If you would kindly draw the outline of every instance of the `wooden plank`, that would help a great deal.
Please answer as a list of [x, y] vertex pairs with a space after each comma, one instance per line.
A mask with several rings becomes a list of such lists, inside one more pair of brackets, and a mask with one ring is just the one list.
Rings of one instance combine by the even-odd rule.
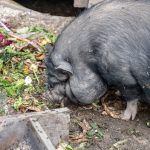
[[32, 118], [30, 118], [28, 123], [29, 129], [30, 139], [31, 137], [32, 141], [34, 141], [34, 144], [35, 142], [38, 148], [38, 150], [56, 150], [48, 137], [44, 130], [40, 124], [37, 120], [38, 119]]
[[25, 124], [23, 124], [19, 125], [18, 121], [17, 123], [12, 123], [12, 125], [8, 125], [8, 127], [6, 123], [6, 127], [1, 130], [0, 133], [0, 150], [6, 150], [10, 149], [11, 145], [18, 143], [17, 141], [21, 141], [19, 140], [22, 139], [24, 136], [27, 130], [26, 129]]
[[88, 7], [88, 4], [89, 0], [74, 0], [74, 7], [82, 8], [87, 7]]
[[[44, 130], [50, 139], [53, 145], [55, 146], [60, 142], [63, 140], [66, 141], [69, 139], [69, 130], [70, 116], [68, 108], [60, 108], [62, 109], [49, 110], [42, 112], [38, 112], [28, 113], [17, 115], [1, 117], [0, 120], [0, 149], [2, 145], [4, 148], [5, 143], [8, 144], [14, 143], [16, 141], [22, 138], [24, 135], [27, 129], [27, 123], [29, 119], [30, 118], [35, 117], [41, 125]], [[7, 142], [9, 139], [9, 143]]]

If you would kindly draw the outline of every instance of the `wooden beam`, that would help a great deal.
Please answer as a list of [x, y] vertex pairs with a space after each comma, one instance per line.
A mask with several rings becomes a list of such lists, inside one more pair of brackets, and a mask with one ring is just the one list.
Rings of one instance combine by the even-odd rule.
[[89, 0], [74, 0], [74, 7], [82, 8], [87, 7], [88, 7], [88, 4]]
[[70, 117], [69, 110], [66, 108], [60, 108], [62, 109], [46, 110], [48, 111], [38, 112], [28, 113], [16, 115], [1, 117], [0, 120], [0, 150], [10, 149], [9, 148], [10, 146], [17, 143], [18, 142], [26, 135], [27, 135], [30, 128], [28, 124], [29, 120], [31, 121], [30, 118], [35, 118], [43, 129], [47, 136], [55, 147], [59, 142], [64, 141], [68, 141], [69, 137], [69, 129]]

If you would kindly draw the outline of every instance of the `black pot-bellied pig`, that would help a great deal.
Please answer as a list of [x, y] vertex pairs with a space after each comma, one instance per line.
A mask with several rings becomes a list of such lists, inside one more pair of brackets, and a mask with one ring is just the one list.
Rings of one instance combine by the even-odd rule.
[[56, 101], [62, 99], [66, 96], [72, 101], [76, 103], [90, 104], [96, 99], [102, 97], [110, 87], [114, 87], [121, 92], [121, 94], [127, 102], [127, 106], [122, 118], [127, 120], [135, 118], [137, 111], [137, 103], [140, 98], [150, 103], [150, 29], [150, 2], [141, 0], [137, 1], [126, 1], [112, 0], [114, 1], [105, 2], [104, 4], [100, 3], [85, 11], [64, 29], [56, 42], [53, 50], [50, 50], [47, 60], [48, 76], [48, 82], [52, 96], [52, 100]]

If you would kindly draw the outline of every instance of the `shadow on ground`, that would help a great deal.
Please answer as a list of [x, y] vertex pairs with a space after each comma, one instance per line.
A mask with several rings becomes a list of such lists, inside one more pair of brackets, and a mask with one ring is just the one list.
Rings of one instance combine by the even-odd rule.
[[30, 9], [38, 11], [44, 13], [49, 13], [50, 15], [61, 16], [77, 16], [82, 10], [83, 9], [74, 8], [73, 5], [73, 0], [24, 0], [26, 1], [20, 0], [15, 0], [15, 1], [24, 6]]

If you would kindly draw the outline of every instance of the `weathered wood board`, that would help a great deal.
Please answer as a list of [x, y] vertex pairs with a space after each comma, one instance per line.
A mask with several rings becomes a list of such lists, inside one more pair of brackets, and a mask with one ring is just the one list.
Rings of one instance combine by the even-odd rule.
[[[56, 146], [59, 142], [63, 141], [67, 141], [69, 137], [69, 129], [70, 117], [69, 110], [66, 108], [60, 108], [62, 109], [49, 110], [42, 112], [27, 113], [18, 115], [2, 117], [0, 119], [0, 150], [10, 149], [9, 148], [10, 146], [18, 142], [26, 135], [32, 135], [30, 137], [33, 142], [34, 140], [36, 145], [37, 143], [37, 139], [40, 140], [41, 145], [37, 145], [37, 147], [42, 147], [42, 143], [44, 148], [48, 145], [52, 145]], [[47, 137], [50, 141], [46, 139], [46, 135]], [[33, 117], [35, 121], [32, 120]], [[39, 130], [36, 129], [37, 126]], [[41, 130], [42, 132], [44, 134], [41, 134]], [[33, 135], [33, 131], [35, 132]]]
[[94, 5], [100, 2], [106, 1], [104, 0], [74, 0], [74, 7], [83, 8], [87, 8], [88, 7], [89, 8]]
[[87, 7], [88, 5], [89, 0], [74, 0], [74, 7], [82, 8], [83, 7]]

